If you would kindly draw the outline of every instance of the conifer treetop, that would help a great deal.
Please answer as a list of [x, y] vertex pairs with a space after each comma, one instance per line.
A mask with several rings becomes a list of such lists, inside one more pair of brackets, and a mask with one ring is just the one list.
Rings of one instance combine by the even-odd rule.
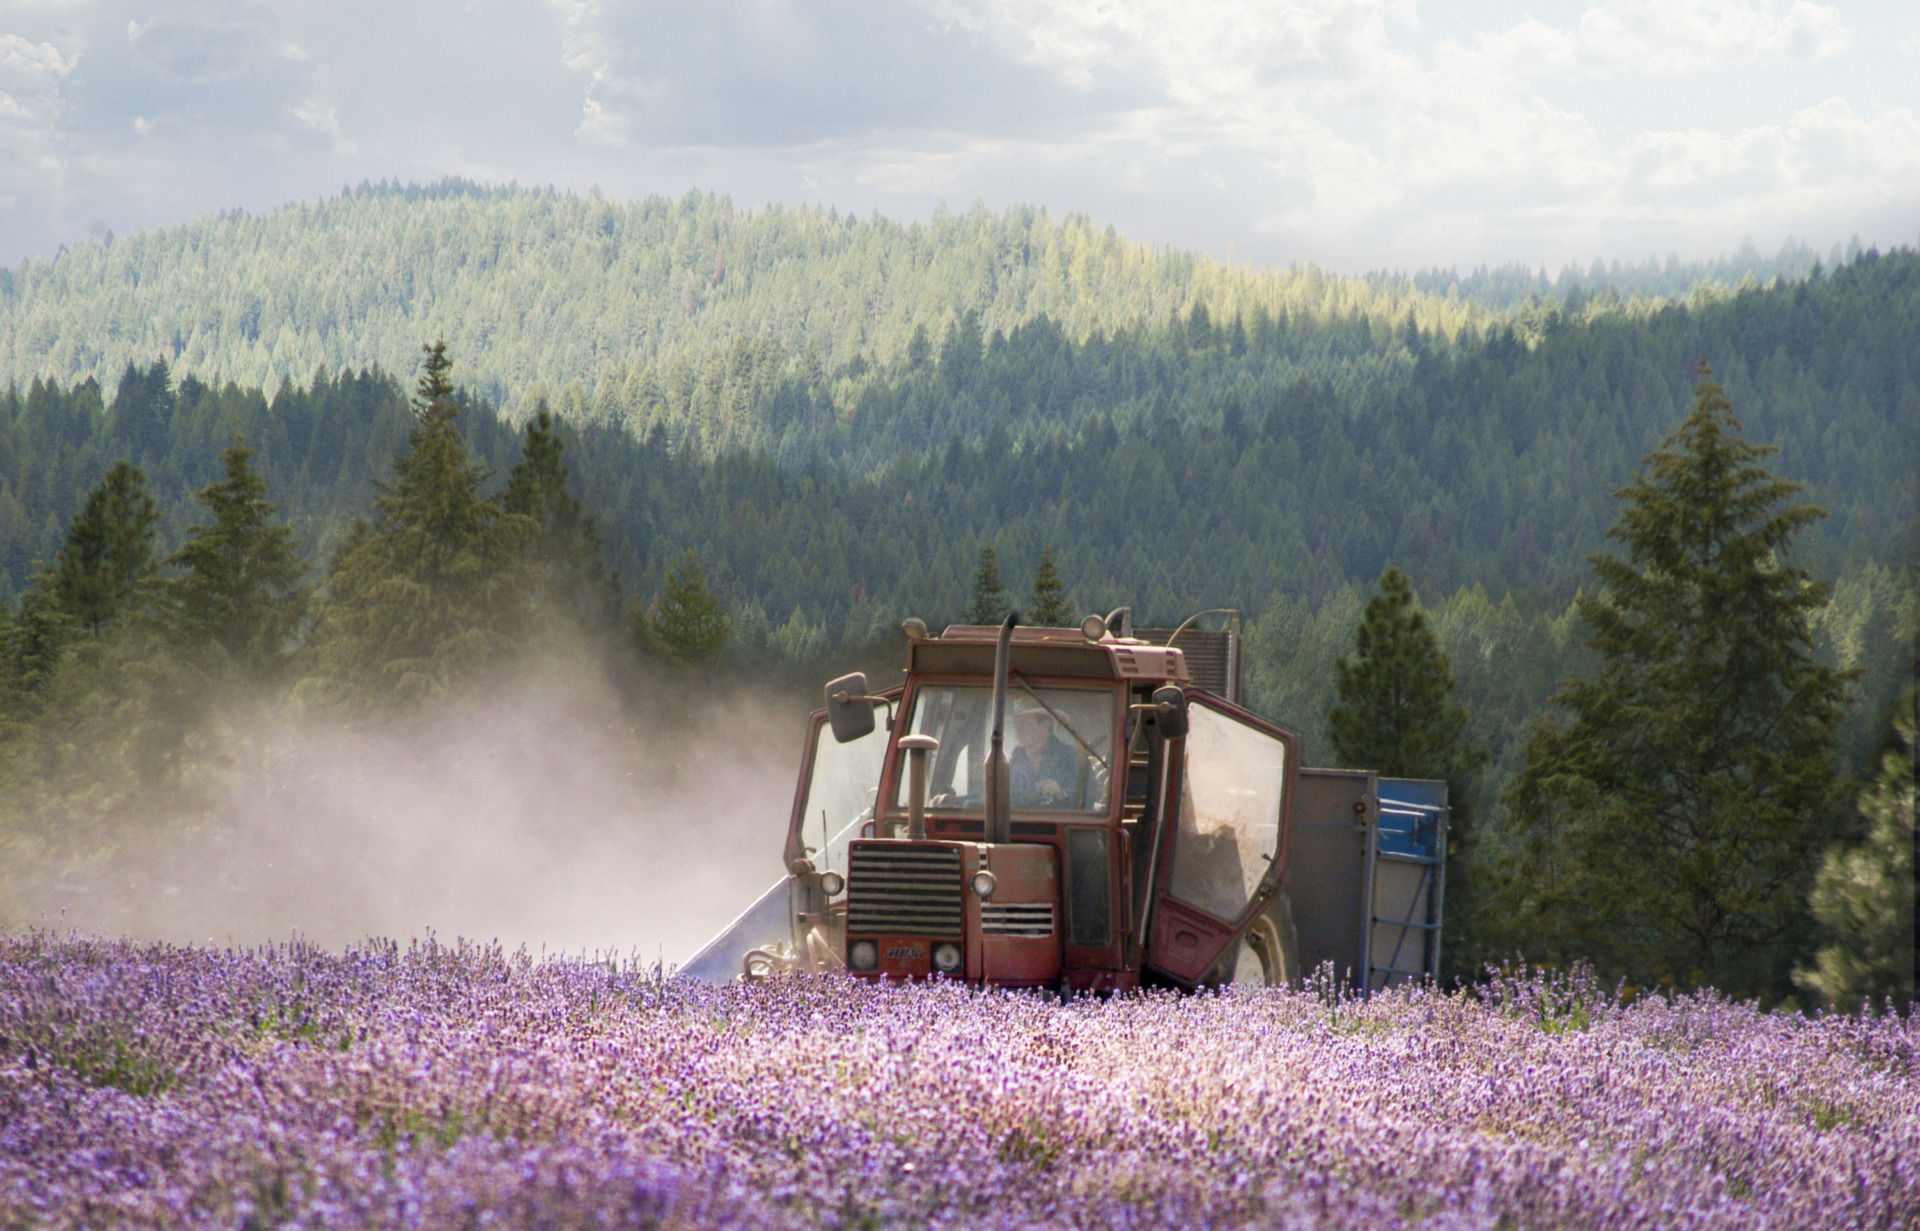
[[972, 625], [998, 625], [1006, 617], [1009, 607], [1006, 589], [1002, 581], [995, 549], [991, 544], [985, 544], [980, 549], [972, 585], [971, 598], [962, 618], [964, 623]]
[[1044, 548], [1031, 588], [1026, 615], [1031, 624], [1043, 627], [1068, 627], [1074, 623], [1071, 607], [1060, 580], [1054, 560], [1052, 544], [1047, 544]]
[[267, 497], [267, 482], [251, 469], [252, 450], [236, 438], [222, 456], [226, 479], [203, 488], [195, 497], [213, 519], [189, 529], [186, 543], [164, 564], [183, 573], [161, 586], [161, 608], [171, 632], [192, 651], [216, 646], [228, 661], [250, 672], [263, 672], [279, 664], [304, 611], [309, 591], [300, 581], [308, 569], [294, 545], [292, 529], [278, 521], [278, 509]]
[[1841, 794], [1832, 754], [1852, 673], [1828, 669], [1813, 658], [1812, 621], [1828, 590], [1783, 558], [1795, 532], [1824, 514], [1812, 506], [1777, 507], [1801, 488], [1759, 464], [1776, 450], [1744, 441], [1725, 392], [1703, 363], [1694, 409], [1617, 495], [1623, 506], [1610, 535], [1626, 552], [1589, 557], [1602, 588], [1576, 603], [1602, 661], [1596, 677], [1567, 679], [1554, 701], [1571, 721], [1541, 720], [1528, 736], [1524, 765], [1504, 795], [1527, 846], [1514, 882], [1523, 889], [1517, 909], [1537, 910], [1547, 932], [1634, 979], [1728, 986], [1727, 979], [1783, 986], [1797, 939], [1808, 934], [1805, 902], [1818, 848], [1832, 838]]

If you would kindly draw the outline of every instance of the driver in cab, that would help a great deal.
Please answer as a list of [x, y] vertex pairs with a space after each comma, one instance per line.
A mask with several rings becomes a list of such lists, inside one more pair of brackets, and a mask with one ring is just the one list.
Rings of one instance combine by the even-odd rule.
[[1054, 718], [1036, 701], [1028, 696], [1015, 701], [1010, 721], [1015, 747], [1008, 759], [1011, 806], [1028, 808], [1057, 808], [1069, 806], [1071, 792], [1079, 777], [1079, 756], [1071, 746], [1056, 735]]

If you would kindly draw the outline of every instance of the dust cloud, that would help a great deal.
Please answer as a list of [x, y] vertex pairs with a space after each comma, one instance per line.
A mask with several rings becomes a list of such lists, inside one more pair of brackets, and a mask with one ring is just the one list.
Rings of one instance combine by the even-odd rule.
[[801, 752], [807, 702], [788, 691], [772, 697], [742, 688], [710, 696], [686, 681], [660, 683], [641, 717], [597, 667], [548, 660], [400, 725], [358, 729], [299, 715], [254, 716], [204, 815], [168, 818], [122, 839], [115, 853], [79, 874], [45, 878], [22, 903], [33, 922], [54, 929], [195, 943], [254, 944], [300, 937], [335, 948], [370, 936], [464, 938], [540, 950], [682, 962], [782, 875], [780, 855]]

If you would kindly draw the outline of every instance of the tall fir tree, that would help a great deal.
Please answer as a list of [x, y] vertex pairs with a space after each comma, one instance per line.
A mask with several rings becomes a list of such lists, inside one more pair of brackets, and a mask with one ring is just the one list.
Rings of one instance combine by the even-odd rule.
[[1445, 780], [1448, 785], [1449, 810], [1446, 903], [1449, 925], [1443, 932], [1443, 967], [1452, 975], [1468, 975], [1484, 956], [1477, 919], [1483, 897], [1471, 796], [1473, 775], [1489, 760], [1485, 751], [1470, 743], [1466, 710], [1450, 704], [1457, 685], [1450, 663], [1415, 596], [1409, 578], [1390, 566], [1379, 580], [1379, 592], [1368, 600], [1354, 635], [1353, 653], [1335, 659], [1335, 697], [1328, 713], [1328, 734], [1340, 765], [1374, 770], [1388, 776]]
[[680, 663], [695, 663], [714, 659], [723, 650], [731, 632], [731, 619], [722, 603], [708, 587], [696, 553], [689, 549], [678, 564], [670, 569], [654, 612], [636, 612], [636, 629], [644, 647], [658, 655]]
[[1074, 623], [1072, 611], [1057, 572], [1052, 547], [1049, 543], [1043, 549], [1043, 553], [1034, 578], [1025, 615], [1030, 624], [1045, 627], [1067, 627]]
[[1456, 686], [1451, 666], [1416, 599], [1409, 578], [1392, 566], [1379, 579], [1379, 593], [1369, 599], [1355, 633], [1354, 652], [1336, 659], [1336, 699], [1328, 714], [1328, 733], [1336, 756], [1344, 766], [1373, 769], [1394, 776], [1445, 779], [1463, 789], [1465, 777], [1487, 759], [1467, 739], [1468, 715], [1449, 703]]
[[563, 461], [564, 447], [549, 409], [542, 403], [524, 429], [521, 460], [512, 470], [500, 502], [504, 512], [529, 517], [533, 527], [524, 544], [537, 581], [536, 602], [545, 609], [562, 613], [584, 628], [599, 630], [613, 626], [620, 606], [619, 581], [605, 566], [604, 549], [595, 521], [569, 489], [569, 470]]
[[1861, 795], [1856, 807], [1869, 827], [1862, 844], [1829, 850], [1815, 881], [1810, 905], [1832, 942], [1819, 951], [1812, 966], [1795, 971], [1795, 982], [1836, 1009], [1851, 1010], [1865, 1002], [1891, 1002], [1896, 1009], [1912, 1002], [1915, 994], [1915, 877], [1916, 797], [1915, 774], [1915, 691], [1910, 687], [1896, 706], [1894, 745], [1883, 754], [1876, 778]]
[[170, 372], [164, 359], [158, 359], [144, 372], [131, 362], [125, 368], [108, 412], [112, 440], [132, 458], [151, 465], [166, 455], [168, 443], [168, 432], [176, 404]]
[[478, 492], [485, 472], [470, 459], [461, 429], [444, 343], [428, 345], [415, 406], [418, 423], [409, 436], [410, 451], [395, 458], [393, 480], [377, 483], [376, 522], [355, 526], [334, 556], [316, 629], [318, 669], [309, 690], [357, 709], [417, 704], [443, 694], [504, 657], [528, 630], [533, 576], [522, 545], [534, 528], [531, 517], [508, 513]]
[[159, 517], [156, 502], [146, 490], [144, 474], [131, 463], [124, 460], [116, 463], [90, 493], [69, 526], [61, 552], [46, 582], [62, 608], [83, 631], [98, 637], [118, 615], [133, 605], [141, 586], [155, 570], [155, 531]]
[[0, 645], [7, 695], [0, 698], [0, 703], [16, 710], [29, 707], [43, 695], [56, 673], [66, 651], [78, 632], [78, 624], [55, 597], [49, 577], [42, 573], [20, 598], [17, 612], [11, 613]]
[[1752, 991], [1784, 991], [1799, 939], [1809, 935], [1806, 894], [1818, 851], [1834, 836], [1840, 793], [1833, 757], [1849, 676], [1814, 661], [1811, 620], [1826, 602], [1826, 588], [1782, 558], [1796, 532], [1824, 514], [1812, 506], [1777, 507], [1801, 488], [1759, 464], [1777, 450], [1744, 442], [1726, 395], [1703, 363], [1693, 412], [1617, 496], [1625, 505], [1609, 535], [1627, 554], [1589, 557], [1602, 589], [1577, 603], [1601, 662], [1596, 679], [1568, 678], [1554, 699], [1571, 721], [1538, 720], [1527, 739], [1523, 765], [1503, 797], [1526, 845], [1513, 879], [1515, 920], [1569, 954], [1582, 954], [1633, 980], [1695, 982]]
[[194, 656], [212, 655], [245, 675], [268, 678], [286, 662], [292, 638], [304, 615], [309, 591], [300, 583], [308, 568], [294, 544], [291, 528], [277, 521], [278, 508], [266, 498], [267, 484], [251, 467], [252, 450], [237, 439], [222, 455], [226, 478], [203, 489], [195, 497], [213, 519], [189, 529], [186, 543], [164, 563], [182, 572], [159, 587], [157, 611], [171, 638]]
[[971, 625], [998, 625], [1006, 617], [1009, 607], [1006, 589], [1001, 578], [995, 549], [990, 544], [981, 546], [973, 579], [971, 596], [962, 618], [963, 623]]

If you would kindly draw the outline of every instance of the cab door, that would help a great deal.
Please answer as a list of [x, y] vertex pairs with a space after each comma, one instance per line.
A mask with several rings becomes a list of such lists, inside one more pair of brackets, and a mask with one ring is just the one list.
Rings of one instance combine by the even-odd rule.
[[1188, 986], [1198, 982], [1271, 899], [1284, 874], [1287, 831], [1297, 765], [1297, 736], [1210, 695], [1189, 691], [1188, 728], [1180, 755], [1169, 758], [1169, 773], [1178, 777], [1165, 783], [1161, 799], [1173, 801], [1173, 824], [1161, 823], [1163, 850], [1154, 891], [1147, 962], [1155, 971]]
[[[843, 744], [832, 739], [826, 729], [829, 717], [824, 709], [811, 716], [783, 858], [790, 870], [798, 859], [808, 858], [818, 870], [847, 874], [847, 845], [873, 817], [890, 732], [879, 724], [865, 735]], [[902, 690], [897, 688], [880, 695], [896, 701]]]

